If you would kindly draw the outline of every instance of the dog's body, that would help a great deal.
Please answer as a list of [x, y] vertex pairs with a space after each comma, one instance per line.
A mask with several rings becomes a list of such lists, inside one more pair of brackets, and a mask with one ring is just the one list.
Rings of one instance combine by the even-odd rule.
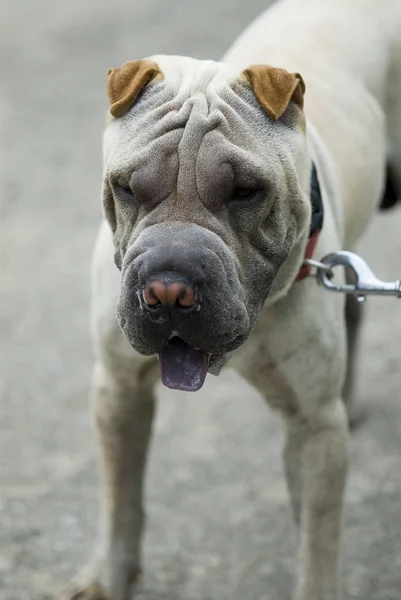
[[[166, 200], [140, 214], [132, 226], [132, 209], [123, 208], [116, 217], [105, 198], [107, 221], [103, 223], [95, 249], [92, 318], [97, 357], [93, 385], [93, 401], [103, 452], [106, 492], [98, 552], [92, 566], [63, 598], [126, 600], [139, 568], [139, 546], [142, 529], [142, 480], [154, 406], [153, 388], [158, 376], [157, 361], [147, 339], [157, 335], [142, 322], [141, 307], [130, 304], [137, 291], [130, 274], [130, 265], [162, 243], [169, 248], [171, 236], [210, 248], [212, 281], [226, 290], [230, 310], [219, 312], [224, 297], [210, 303], [220, 327], [235, 313], [241, 343], [227, 343], [222, 352], [210, 333], [211, 371], [217, 374], [228, 356], [235, 349], [231, 363], [283, 415], [287, 433], [285, 468], [296, 521], [300, 528], [300, 556], [295, 596], [296, 600], [337, 600], [341, 597], [338, 576], [342, 501], [347, 467], [347, 418], [344, 403], [350, 399], [356, 328], [350, 323], [347, 332], [343, 297], [327, 293], [310, 278], [295, 283], [304, 255], [310, 218], [309, 193], [310, 163], [316, 164], [325, 208], [324, 225], [314, 254], [316, 258], [340, 249], [351, 249], [371, 218], [383, 192], [385, 169], [388, 163], [397, 188], [401, 186], [401, 0], [340, 0], [330, 3], [313, 0], [282, 0], [256, 21], [237, 41], [220, 64], [173, 57], [155, 57], [156, 72], [164, 75], [154, 89], [169, 90], [168, 98], [159, 102], [151, 86], [135, 109], [122, 107], [118, 87], [111, 80], [112, 112], [116, 117], [107, 127], [105, 139], [105, 181], [131, 164], [146, 166], [146, 178], [157, 177], [159, 187], [167, 186]], [[209, 148], [222, 169], [233, 146], [241, 165], [253, 162], [255, 172], [269, 166], [269, 178], [278, 172], [273, 198], [287, 208], [282, 212], [267, 212], [272, 225], [252, 223], [242, 204], [234, 219], [251, 232], [241, 239], [220, 210], [198, 199], [191, 196], [191, 184], [202, 190], [202, 182], [219, 177], [207, 159]], [[302, 73], [306, 86], [305, 104], [306, 128], [301, 113], [299, 81], [293, 79], [285, 114], [275, 114], [276, 106], [259, 109], [265, 99], [258, 88], [254, 70], [249, 76], [258, 102], [249, 99], [249, 85], [240, 74], [253, 64], [268, 64]], [[169, 147], [157, 146], [165, 131], [151, 137], [167, 114], [179, 113], [190, 106], [178, 127], [187, 146], [171, 168]], [[217, 126], [201, 156], [197, 134], [215, 109]], [[254, 242], [255, 230], [263, 227], [274, 240], [271, 246], [261, 238]], [[264, 261], [269, 275], [261, 292], [256, 289]], [[241, 76], [241, 86], [234, 101], [230, 86]], [[223, 265], [224, 279], [213, 262], [215, 254]], [[194, 332], [204, 347], [204, 326]], [[195, 163], [188, 160], [196, 144]], [[116, 305], [124, 337], [115, 317]], [[207, 300], [210, 286], [201, 289]], [[196, 255], [191, 255], [191, 264], [196, 266]], [[175, 136], [176, 125], [167, 130]], [[238, 138], [231, 138], [244, 125]], [[142, 353], [134, 351], [126, 338]], [[167, 181], [171, 170], [174, 182]], [[247, 317], [240, 311], [245, 304]], [[122, 273], [115, 266], [114, 255]]]

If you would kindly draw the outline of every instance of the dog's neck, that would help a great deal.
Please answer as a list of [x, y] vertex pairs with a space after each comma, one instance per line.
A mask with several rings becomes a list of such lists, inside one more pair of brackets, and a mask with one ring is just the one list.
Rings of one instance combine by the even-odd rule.
[[286, 295], [290, 289], [295, 283], [304, 279], [310, 274], [310, 268], [303, 264], [305, 258], [311, 258], [318, 242], [323, 223], [324, 209], [322, 194], [322, 188], [319, 179], [316, 162], [311, 156], [311, 165], [310, 190], [309, 194], [311, 205], [311, 216], [309, 228], [309, 233], [306, 232], [297, 240], [284, 264], [281, 267], [274, 281], [264, 304], [265, 307], [272, 305]]

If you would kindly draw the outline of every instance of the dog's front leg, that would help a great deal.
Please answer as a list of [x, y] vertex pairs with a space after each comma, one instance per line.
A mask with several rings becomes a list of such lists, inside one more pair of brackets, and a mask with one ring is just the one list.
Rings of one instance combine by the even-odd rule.
[[103, 487], [100, 526], [100, 537], [97, 543], [93, 559], [88, 566], [62, 596], [62, 600], [128, 600], [129, 590], [140, 572], [140, 545], [143, 522], [142, 498], [144, 469], [154, 410], [154, 399], [152, 389], [152, 377], [153, 365], [145, 364], [139, 370], [132, 363], [131, 378], [125, 369], [122, 374], [99, 363], [95, 366], [92, 393], [92, 404], [101, 446]]
[[347, 468], [347, 433], [348, 427], [346, 411], [342, 399], [335, 399], [316, 412], [307, 417], [294, 416], [287, 418], [287, 441], [284, 453], [285, 469], [296, 521], [299, 526], [299, 565], [295, 596], [295, 600], [338, 600], [341, 596], [339, 578], [339, 549], [342, 507]]
[[281, 413], [286, 427], [286, 442], [284, 452], [285, 471], [298, 530], [299, 547], [297, 577], [294, 596], [295, 600], [341, 600], [341, 587], [339, 574], [342, 509], [347, 467], [348, 420], [345, 405], [341, 397], [345, 377], [347, 360], [343, 297], [333, 295], [328, 297], [322, 289], [307, 281], [305, 285], [295, 286], [281, 302], [265, 308], [249, 342], [235, 360], [234, 367], [260, 391], [270, 405]]

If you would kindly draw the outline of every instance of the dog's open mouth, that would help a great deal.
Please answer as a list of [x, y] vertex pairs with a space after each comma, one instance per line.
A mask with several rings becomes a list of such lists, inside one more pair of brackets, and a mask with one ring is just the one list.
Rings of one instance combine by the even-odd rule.
[[159, 362], [161, 374], [161, 378], [164, 385], [170, 388], [185, 391], [197, 391], [202, 387], [208, 371], [209, 355], [203, 351], [195, 349], [189, 345], [179, 337], [173, 337], [162, 349], [159, 354]]

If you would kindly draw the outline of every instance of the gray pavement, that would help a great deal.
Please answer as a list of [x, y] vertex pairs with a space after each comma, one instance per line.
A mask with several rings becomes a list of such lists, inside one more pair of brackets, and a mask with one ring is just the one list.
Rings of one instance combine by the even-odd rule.
[[[65, 2], [12, 0], [2, 3], [0, 104], [2, 200], [1, 210], [0, 349], [0, 600], [50, 600], [83, 562], [93, 544], [97, 500], [95, 450], [86, 400], [92, 360], [88, 329], [89, 266], [91, 249], [99, 221], [100, 141], [106, 103], [105, 77], [108, 67], [156, 52], [189, 54], [217, 59], [242, 28], [266, 6], [263, 0], [144, 1], [72, 0]], [[149, 524], [145, 541], [145, 577], [136, 597], [143, 600], [289, 600], [292, 579], [294, 539], [280, 461], [282, 437], [279, 419], [266, 408], [257, 394], [230, 371], [209, 381], [202, 392], [195, 395], [176, 394], [160, 389], [159, 411], [147, 485]], [[363, 600], [401, 600], [401, 302], [376, 298], [369, 302], [357, 400], [366, 410], [366, 423], [353, 435], [351, 475], [347, 495], [344, 544], [345, 598]], [[378, 218], [360, 249], [383, 279], [401, 277], [401, 210]]]

